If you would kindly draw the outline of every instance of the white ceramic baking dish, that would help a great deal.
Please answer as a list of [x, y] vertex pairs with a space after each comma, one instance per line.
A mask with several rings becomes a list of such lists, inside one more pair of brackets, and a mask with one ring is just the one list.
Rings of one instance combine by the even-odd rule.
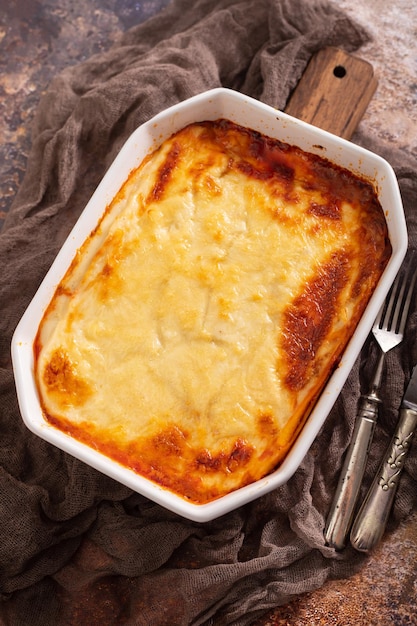
[[[129, 138], [101, 182], [63, 246], [16, 329], [12, 342], [12, 355], [18, 399], [23, 420], [29, 429], [45, 440], [150, 499], [186, 518], [201, 522], [216, 518], [282, 485], [294, 474], [318, 433], [338, 396], [368, 334], [379, 309], [400, 266], [407, 250], [407, 231], [401, 199], [396, 178], [391, 166], [382, 158], [351, 143], [291, 117], [275, 109], [234, 91], [218, 88], [198, 95], [164, 111], [137, 129]], [[351, 340], [346, 349], [339, 365], [332, 375], [298, 438], [281, 466], [265, 478], [207, 504], [199, 505], [190, 503], [175, 494], [121, 466], [100, 453], [68, 436], [48, 423], [43, 416], [33, 375], [33, 342], [42, 316], [55, 290], [84, 239], [95, 227], [103, 212], [131, 171], [149, 153], [173, 133], [189, 123], [218, 118], [225, 118], [329, 159], [333, 162], [365, 177], [374, 183], [386, 216], [393, 253], [388, 265]]]

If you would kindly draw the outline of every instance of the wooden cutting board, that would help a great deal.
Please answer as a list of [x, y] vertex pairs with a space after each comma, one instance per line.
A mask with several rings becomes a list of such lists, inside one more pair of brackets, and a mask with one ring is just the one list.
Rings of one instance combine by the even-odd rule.
[[291, 96], [287, 106], [284, 111], [293, 116], [346, 139], [350, 139], [365, 111], [377, 87], [377, 80], [374, 75], [373, 67], [370, 63], [334, 47], [326, 47], [313, 56], [296, 88]]

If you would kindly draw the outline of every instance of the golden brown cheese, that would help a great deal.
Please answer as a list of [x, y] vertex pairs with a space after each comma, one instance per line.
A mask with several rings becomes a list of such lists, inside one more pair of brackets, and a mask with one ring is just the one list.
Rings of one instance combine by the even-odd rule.
[[53, 424], [133, 470], [196, 503], [205, 503], [267, 475], [283, 461], [349, 340], [391, 253], [384, 216], [371, 184], [317, 156], [223, 120], [190, 125], [167, 140], [132, 173], [85, 244], [81, 247], [46, 311], [34, 346], [36, 377], [45, 417]]

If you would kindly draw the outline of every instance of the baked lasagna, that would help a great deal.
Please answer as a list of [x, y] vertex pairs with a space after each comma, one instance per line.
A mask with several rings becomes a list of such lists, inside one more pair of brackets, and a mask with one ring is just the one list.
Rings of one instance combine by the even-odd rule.
[[266, 476], [283, 461], [342, 354], [391, 255], [385, 218], [372, 184], [325, 159], [223, 119], [191, 124], [167, 139], [132, 172], [78, 252], [45, 311], [34, 346], [35, 375], [44, 415], [52, 425], [137, 473], [192, 502], [204, 504]]

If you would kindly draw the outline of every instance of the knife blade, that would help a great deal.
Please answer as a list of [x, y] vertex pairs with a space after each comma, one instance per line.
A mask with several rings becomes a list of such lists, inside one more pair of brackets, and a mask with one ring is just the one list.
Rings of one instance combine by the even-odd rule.
[[368, 552], [378, 544], [383, 535], [394, 500], [398, 485], [411, 444], [417, 424], [417, 364], [413, 369], [412, 375], [407, 387], [400, 406], [399, 417], [395, 431], [378, 470], [356, 517], [351, 531], [350, 540], [353, 547], [361, 552]]
[[412, 411], [417, 411], [417, 365], [415, 365], [413, 369], [411, 378], [409, 382], [401, 404], [401, 408], [408, 408], [414, 410]]

